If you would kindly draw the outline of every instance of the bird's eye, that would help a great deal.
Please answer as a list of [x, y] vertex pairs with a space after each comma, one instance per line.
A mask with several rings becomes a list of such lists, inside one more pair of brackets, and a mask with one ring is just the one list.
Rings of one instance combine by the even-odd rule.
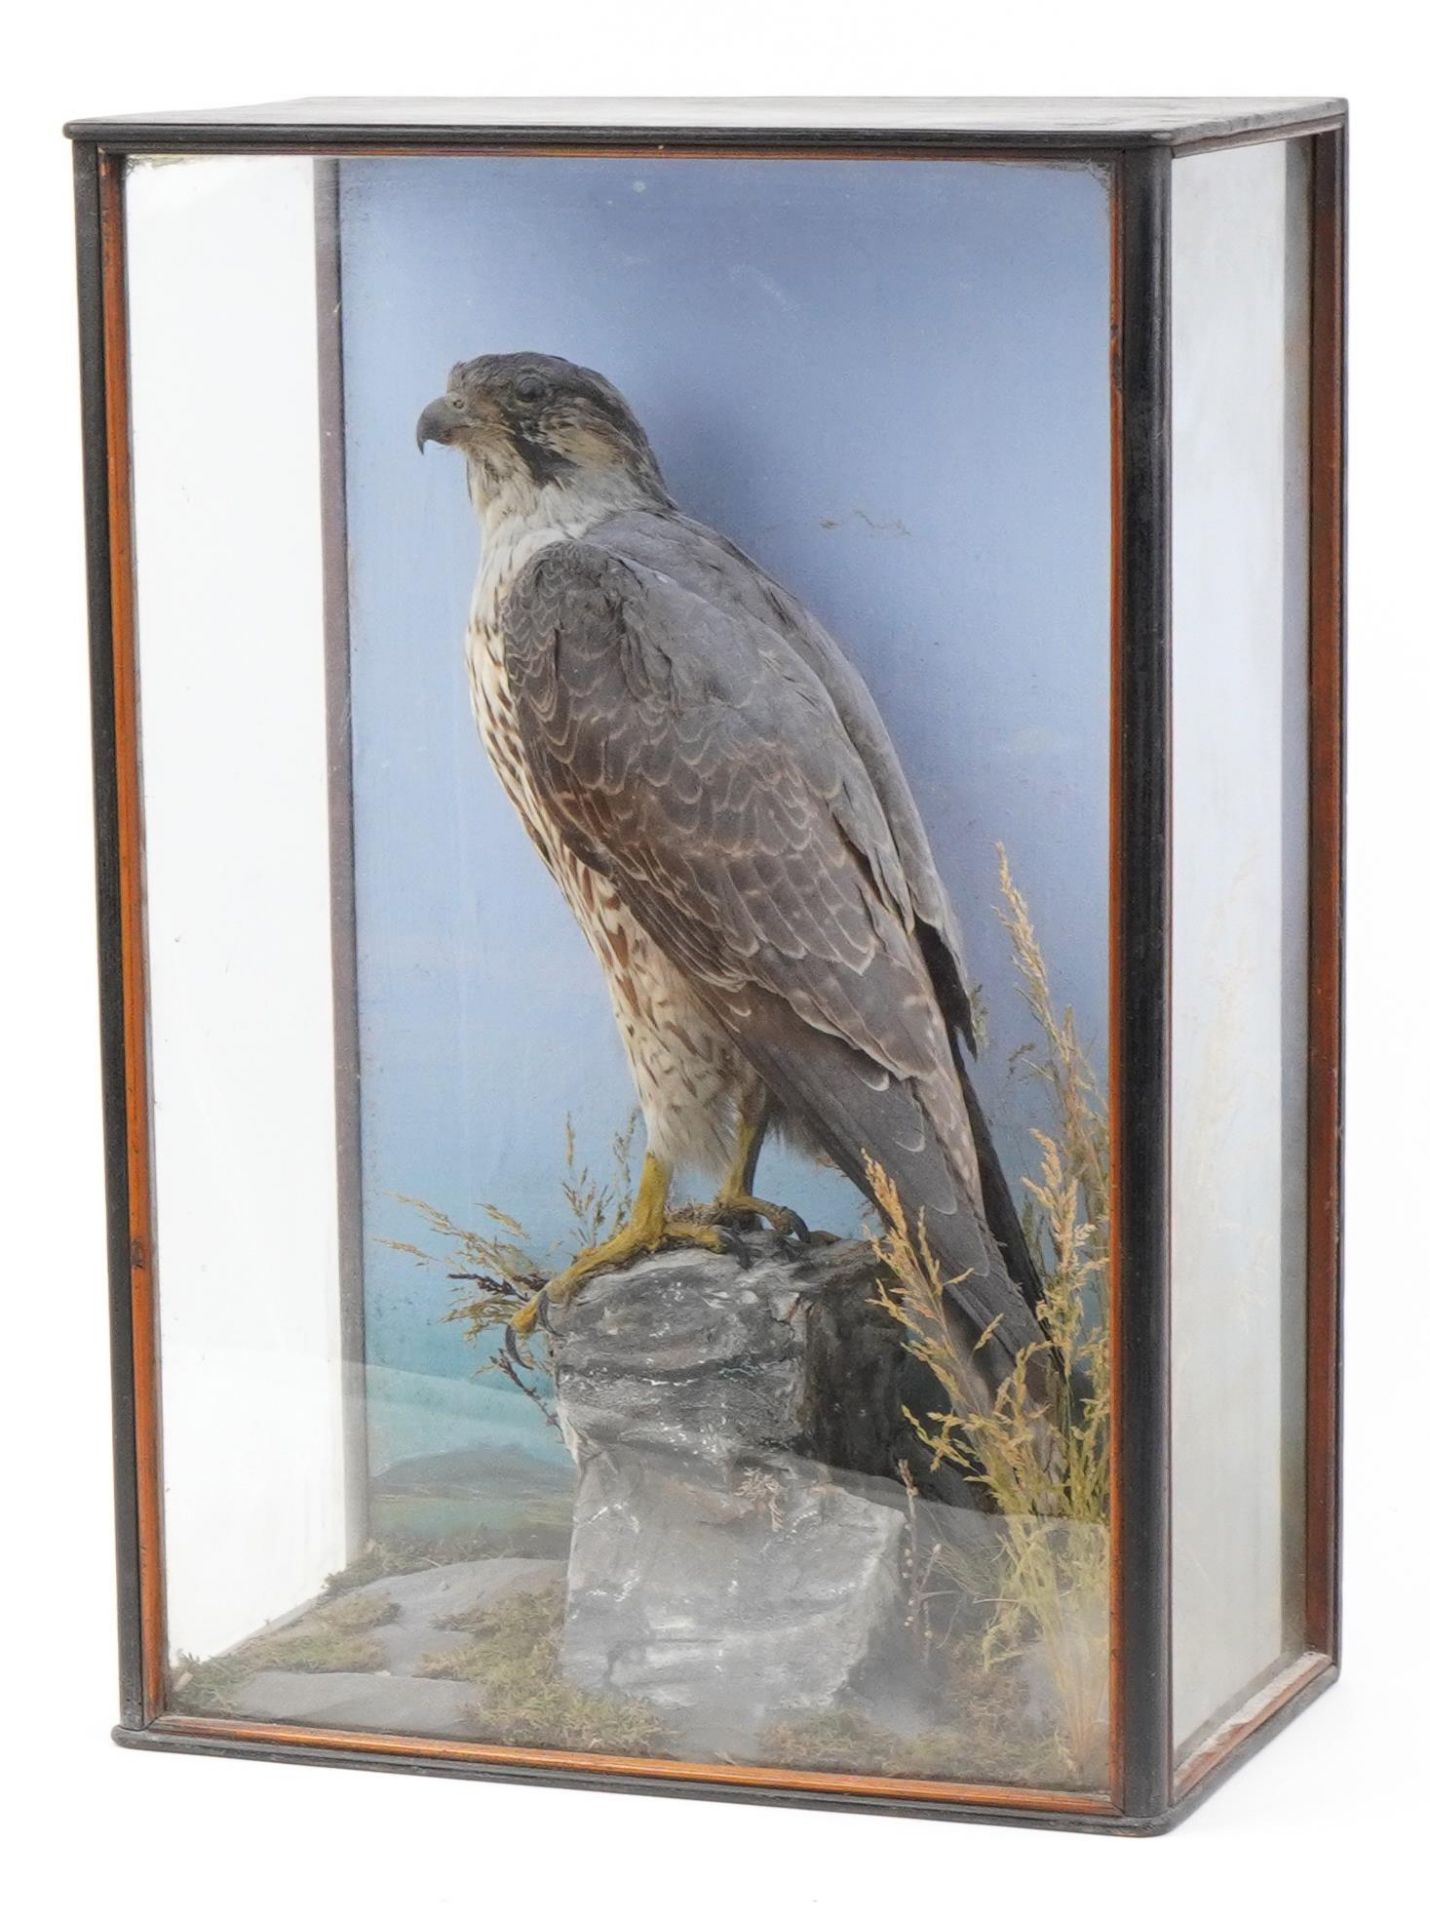
[[460, 413], [466, 411], [467, 403], [464, 395], [454, 392], [447, 395], [447, 402], [453, 411]]
[[516, 398], [524, 404], [534, 404], [543, 397], [545, 390], [545, 381], [538, 374], [526, 374], [516, 380], [513, 390]]

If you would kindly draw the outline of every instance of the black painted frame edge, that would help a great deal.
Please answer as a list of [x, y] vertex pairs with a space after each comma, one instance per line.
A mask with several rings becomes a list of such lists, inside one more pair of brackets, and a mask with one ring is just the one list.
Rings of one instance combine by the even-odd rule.
[[107, 414], [99, 148], [81, 141], [74, 150], [83, 471], [90, 665], [103, 1139], [106, 1200], [120, 1702], [123, 1727], [133, 1729], [145, 1725], [140, 1599], [140, 1552], [133, 1332], [131, 1313], [131, 1222], [129, 1200], [119, 818], [109, 494], [109, 431]]
[[335, 1142], [336, 1146], [340, 1348], [348, 1545], [358, 1555], [368, 1540], [368, 1428], [363, 1377], [366, 1313], [363, 1273], [362, 1193], [363, 1179], [357, 979], [356, 869], [352, 755], [344, 365], [342, 350], [342, 270], [340, 161], [313, 156], [316, 305], [314, 332], [317, 345], [323, 612], [333, 1004]]
[[1335, 536], [1339, 551], [1337, 604], [1340, 679], [1337, 719], [1342, 747], [1337, 796], [1341, 837], [1339, 882], [1340, 908], [1337, 923], [1337, 1148], [1338, 1212], [1334, 1289], [1333, 1335], [1335, 1340], [1332, 1431], [1332, 1494], [1334, 1509], [1330, 1551], [1331, 1626], [1329, 1651], [1336, 1676], [1342, 1659], [1344, 1623], [1345, 1331], [1345, 1190], [1347, 924], [1345, 908], [1347, 877], [1349, 643], [1347, 577], [1349, 474], [1348, 456], [1349, 198], [1349, 129], [1343, 119], [1328, 150], [1336, 169], [1337, 221], [1337, 378], [1336, 415], [1339, 457]]
[[1165, 1815], [1172, 1801], [1170, 1539], [1169, 1157], [1171, 464], [1170, 379], [1170, 152], [1166, 147], [1124, 155], [1119, 178], [1118, 390], [1120, 407], [1119, 596], [1114, 844], [1117, 1049], [1115, 1072], [1117, 1296], [1115, 1318], [1114, 1618], [1120, 1639], [1118, 1663], [1121, 1797], [1128, 1818], [1156, 1821]]

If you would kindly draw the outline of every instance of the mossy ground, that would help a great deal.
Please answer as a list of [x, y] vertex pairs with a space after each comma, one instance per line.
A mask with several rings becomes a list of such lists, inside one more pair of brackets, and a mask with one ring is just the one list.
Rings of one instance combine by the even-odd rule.
[[377, 1671], [383, 1664], [382, 1647], [371, 1636], [372, 1630], [397, 1618], [397, 1603], [381, 1596], [357, 1592], [333, 1600], [288, 1625], [266, 1631], [228, 1653], [200, 1662], [177, 1657], [172, 1683], [175, 1705], [188, 1712], [230, 1713], [236, 1710], [236, 1699], [245, 1682], [258, 1673], [274, 1671], [297, 1673]]
[[665, 1730], [661, 1717], [643, 1702], [631, 1698], [590, 1693], [571, 1686], [561, 1675], [559, 1656], [565, 1606], [564, 1593], [555, 1587], [514, 1596], [494, 1607], [448, 1617], [438, 1624], [469, 1636], [465, 1645], [430, 1655], [420, 1670], [428, 1677], [472, 1681], [477, 1692], [467, 1725], [474, 1737], [516, 1745], [564, 1750], [644, 1754], [663, 1750]]
[[569, 1540], [569, 1526], [563, 1529], [539, 1527], [509, 1532], [487, 1530], [429, 1536], [404, 1532], [386, 1533], [372, 1540], [346, 1567], [328, 1576], [324, 1591], [332, 1597], [361, 1589], [386, 1576], [412, 1573], [452, 1564], [516, 1558], [564, 1558]]
[[[641, 1700], [586, 1692], [567, 1683], [560, 1670], [560, 1645], [565, 1605], [564, 1590], [554, 1585], [440, 1619], [437, 1626], [466, 1636], [461, 1644], [430, 1653], [417, 1668], [420, 1678], [465, 1681], [472, 1689], [466, 1728], [474, 1738], [511, 1745], [581, 1752], [647, 1753], [664, 1751], [668, 1742], [662, 1719]], [[398, 1602], [359, 1588], [343, 1591], [296, 1621], [260, 1634], [232, 1652], [204, 1661], [177, 1660], [173, 1681], [174, 1705], [189, 1713], [236, 1714], [244, 1684], [259, 1673], [377, 1673], [384, 1665], [384, 1652], [372, 1632], [399, 1616]], [[394, 1566], [392, 1555], [370, 1549], [370, 1578], [435, 1564], [430, 1558]]]
[[986, 1665], [978, 1643], [951, 1643], [941, 1654], [948, 1724], [907, 1736], [891, 1732], [862, 1712], [846, 1708], [777, 1723], [766, 1730], [761, 1758], [777, 1766], [912, 1779], [987, 1781], [1047, 1787], [1088, 1786], [1053, 1729], [1040, 1734], [1030, 1720], [1021, 1682], [1009, 1666]]

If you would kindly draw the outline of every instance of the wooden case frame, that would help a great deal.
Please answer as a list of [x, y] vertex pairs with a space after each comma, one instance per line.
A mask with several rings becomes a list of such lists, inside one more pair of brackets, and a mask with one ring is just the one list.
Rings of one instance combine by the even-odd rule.
[[[815, 1806], [1127, 1832], [1161, 1832], [1336, 1678], [1339, 1657], [1342, 1132], [1345, 104], [1338, 102], [300, 102], [281, 108], [74, 123], [113, 1372], [122, 1745]], [[124, 165], [130, 153], [672, 152], [1101, 160], [1110, 172], [1113, 211], [1110, 400], [1113, 438], [1110, 1100], [1114, 1173], [1111, 1785], [1106, 1795], [506, 1748], [461, 1741], [204, 1719], [172, 1711], [167, 1703], [125, 299]], [[1168, 1234], [1171, 421], [1168, 327], [1170, 176], [1174, 155], [1272, 138], [1310, 140], [1310, 830], [1309, 1191], [1306, 1367], [1306, 1643], [1272, 1679], [1175, 1768], [1171, 1736], [1170, 1332]]]

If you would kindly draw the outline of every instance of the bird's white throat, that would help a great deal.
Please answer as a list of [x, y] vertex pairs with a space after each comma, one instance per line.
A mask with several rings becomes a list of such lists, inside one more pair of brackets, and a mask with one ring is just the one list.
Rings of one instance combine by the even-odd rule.
[[499, 474], [480, 461], [468, 460], [468, 489], [481, 532], [484, 552], [506, 540], [519, 540], [546, 532], [561, 538], [579, 538], [609, 517], [662, 502], [646, 479], [622, 463], [603, 467], [580, 467], [561, 479], [540, 486], [519, 466]]
[[579, 539], [615, 515], [653, 504], [649, 486], [628, 468], [582, 469], [568, 481], [537, 487], [524, 473], [512, 474], [495, 483], [489, 470], [473, 462], [468, 465], [469, 490], [481, 535], [481, 555], [471, 610], [471, 635], [487, 652], [500, 651], [498, 610], [513, 579], [542, 548], [563, 540]]

